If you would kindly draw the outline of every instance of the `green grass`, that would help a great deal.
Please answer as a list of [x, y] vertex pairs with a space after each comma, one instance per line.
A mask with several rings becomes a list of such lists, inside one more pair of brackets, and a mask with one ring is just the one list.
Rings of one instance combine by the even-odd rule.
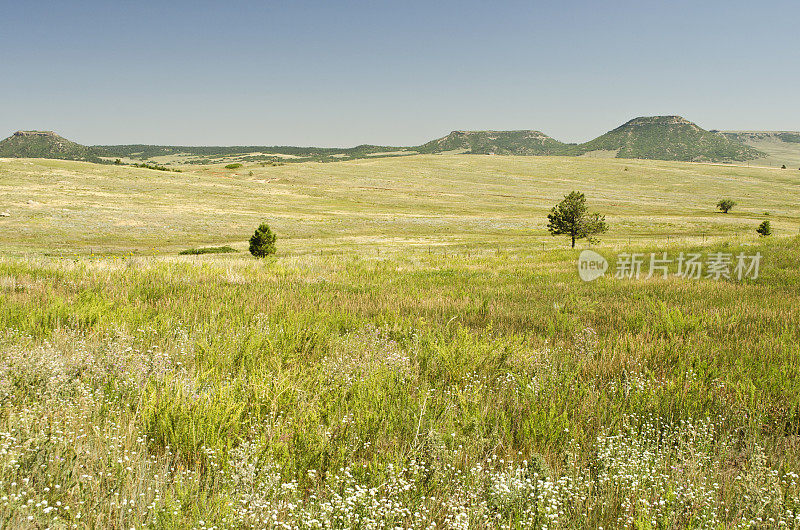
[[[126, 167], [38, 161], [0, 161], [3, 189], [12, 217], [2, 218], [0, 272], [0, 496], [3, 527], [175, 528], [270, 527], [277, 521], [301, 527], [370, 527], [372, 520], [399, 527], [543, 528], [751, 528], [798, 525], [800, 450], [800, 245], [795, 176], [776, 170], [622, 160], [461, 156], [423, 156], [395, 159], [253, 168], [254, 177], [232, 177], [218, 165], [173, 175]], [[761, 277], [750, 281], [577, 279], [577, 251], [544, 234], [545, 212], [572, 188], [585, 192], [593, 209], [606, 213], [613, 230], [596, 249], [608, 257], [620, 251], [763, 253]], [[242, 245], [261, 219], [277, 229], [279, 250], [273, 260], [256, 260], [242, 254], [174, 255], [188, 243]], [[767, 209], [776, 236], [759, 239], [754, 231]], [[740, 204], [728, 215], [714, 213], [714, 204], [729, 195]]]

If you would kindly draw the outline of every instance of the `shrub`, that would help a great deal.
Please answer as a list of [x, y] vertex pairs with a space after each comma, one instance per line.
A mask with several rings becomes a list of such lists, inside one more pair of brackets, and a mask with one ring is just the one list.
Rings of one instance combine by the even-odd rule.
[[144, 162], [140, 163], [135, 163], [131, 165], [134, 167], [162, 171], [182, 172], [182, 170], [175, 168], [167, 168], [167, 167], [155, 164], [151, 164]]
[[184, 250], [178, 253], [181, 255], [199, 255], [203, 254], [224, 253], [235, 253], [239, 251], [231, 247], [226, 245], [227, 246], [214, 247], [210, 247], [192, 248]]
[[262, 258], [275, 253], [276, 249], [275, 242], [277, 238], [266, 223], [262, 223], [258, 228], [250, 239], [249, 244], [249, 250], [252, 255], [258, 258]]
[[223, 166], [227, 169], [237, 169], [242, 167], [242, 164], [240, 163], [233, 163]]
[[717, 208], [724, 213], [728, 213], [736, 204], [733, 200], [729, 199], [721, 199], [717, 204]]
[[759, 235], [763, 237], [771, 235], [771, 230], [770, 221], [766, 220], [764, 220], [759, 226], [756, 230], [756, 231]]

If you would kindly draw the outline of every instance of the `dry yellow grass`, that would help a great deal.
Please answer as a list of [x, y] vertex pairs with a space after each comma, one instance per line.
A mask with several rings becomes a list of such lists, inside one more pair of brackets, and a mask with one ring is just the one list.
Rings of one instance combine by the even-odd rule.
[[[0, 160], [0, 209], [9, 211], [11, 217], [0, 218], [0, 243], [9, 251], [87, 252], [166, 251], [207, 244], [242, 245], [256, 225], [265, 219], [277, 230], [284, 250], [303, 251], [326, 249], [392, 250], [392, 240], [414, 240], [419, 247], [443, 244], [458, 250], [490, 246], [495, 248], [558, 247], [562, 243], [546, 235], [546, 211], [565, 194], [574, 189], [585, 192], [592, 208], [605, 213], [612, 229], [603, 239], [609, 245], [637, 242], [700, 242], [706, 239], [755, 240], [755, 228], [762, 219], [769, 218], [777, 235], [795, 235], [800, 228], [800, 206], [793, 198], [800, 195], [800, 172], [703, 164], [605, 159], [542, 157], [503, 157], [460, 155], [433, 155], [326, 163], [306, 163], [269, 167], [252, 164], [233, 172], [218, 166], [186, 166], [183, 173], [48, 160]], [[739, 203], [729, 215], [717, 213], [714, 204], [725, 196]]]

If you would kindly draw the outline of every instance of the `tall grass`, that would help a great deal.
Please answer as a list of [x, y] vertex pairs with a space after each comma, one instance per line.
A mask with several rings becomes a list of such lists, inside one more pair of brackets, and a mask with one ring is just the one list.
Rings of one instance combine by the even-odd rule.
[[208, 528], [213, 527], [390, 527], [707, 528], [797, 527], [800, 523], [798, 436], [800, 432], [800, 240], [762, 243], [765, 265], [761, 279], [740, 283], [704, 280], [578, 281], [572, 252], [449, 255], [413, 251], [369, 260], [354, 255], [284, 256], [268, 263], [233, 256], [106, 259], [1, 259], [0, 273], [0, 527]]

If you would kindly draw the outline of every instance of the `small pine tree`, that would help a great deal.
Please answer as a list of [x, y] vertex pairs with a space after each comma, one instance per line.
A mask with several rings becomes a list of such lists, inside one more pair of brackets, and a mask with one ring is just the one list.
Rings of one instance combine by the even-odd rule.
[[784, 163], [781, 167], [781, 169], [787, 169], [786, 165]]
[[717, 208], [723, 213], [727, 213], [737, 204], [733, 200], [729, 199], [721, 199], [717, 204]]
[[275, 253], [276, 249], [275, 243], [276, 239], [275, 235], [271, 230], [267, 223], [261, 223], [258, 228], [250, 239], [249, 244], [249, 250], [252, 255], [258, 258], [262, 258]]
[[771, 235], [771, 230], [770, 221], [766, 220], [764, 220], [759, 226], [756, 230], [756, 231], [759, 235], [763, 237]]
[[553, 207], [548, 217], [548, 229], [551, 235], [568, 235], [571, 239], [571, 246], [575, 247], [576, 240], [585, 238], [592, 242], [596, 241], [595, 235], [605, 233], [608, 229], [604, 216], [598, 213], [589, 213], [584, 194], [574, 191], [564, 197], [560, 203]]

